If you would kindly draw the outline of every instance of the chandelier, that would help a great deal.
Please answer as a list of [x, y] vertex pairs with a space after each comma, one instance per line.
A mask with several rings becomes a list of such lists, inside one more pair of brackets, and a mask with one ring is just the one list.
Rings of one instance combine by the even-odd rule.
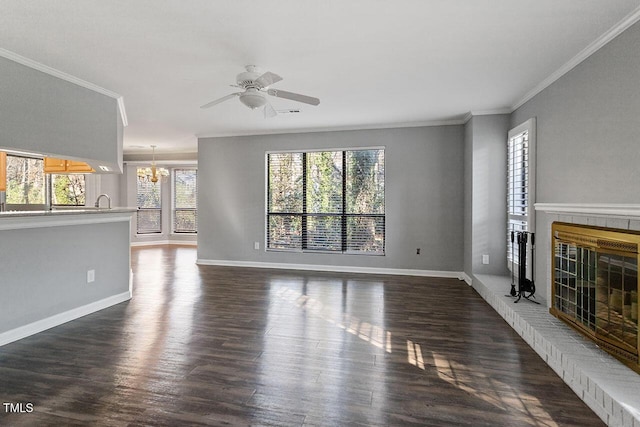
[[151, 145], [152, 151], [152, 160], [151, 167], [141, 168], [137, 168], [137, 175], [140, 182], [146, 182], [157, 183], [160, 179], [162, 182], [166, 182], [167, 178], [169, 175], [169, 171], [164, 168], [157, 168], [155, 161], [155, 151], [156, 145]]

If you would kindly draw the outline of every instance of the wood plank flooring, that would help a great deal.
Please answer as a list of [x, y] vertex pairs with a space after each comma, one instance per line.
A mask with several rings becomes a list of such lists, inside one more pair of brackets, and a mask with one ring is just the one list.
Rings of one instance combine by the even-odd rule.
[[0, 406], [0, 426], [196, 426], [200, 425], [349, 426], [603, 426], [600, 420], [467, 284], [453, 279], [327, 273], [204, 266], [195, 266], [196, 249], [187, 247], [148, 247], [133, 249], [134, 296], [132, 300], [0, 348], [0, 403], [33, 403], [33, 412], [13, 413]]

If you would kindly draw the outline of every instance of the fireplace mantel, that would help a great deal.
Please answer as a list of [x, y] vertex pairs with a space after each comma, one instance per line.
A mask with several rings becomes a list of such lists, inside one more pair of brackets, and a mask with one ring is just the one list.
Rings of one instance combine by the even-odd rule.
[[620, 217], [632, 219], [640, 219], [640, 204], [585, 204], [563, 203], [536, 203], [534, 206], [536, 211], [554, 214], [589, 216], [616, 217]]

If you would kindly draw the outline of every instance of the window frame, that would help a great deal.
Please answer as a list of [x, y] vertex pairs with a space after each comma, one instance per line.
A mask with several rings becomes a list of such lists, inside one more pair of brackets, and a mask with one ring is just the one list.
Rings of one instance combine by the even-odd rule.
[[[299, 150], [278, 150], [265, 152], [265, 221], [264, 228], [265, 232], [264, 245], [265, 251], [274, 252], [328, 254], [376, 256], [385, 256], [387, 236], [386, 231], [386, 209], [385, 198], [386, 180], [383, 189], [383, 213], [375, 214], [347, 213], [346, 195], [347, 178], [346, 161], [347, 153], [357, 151], [379, 150], [383, 152], [384, 165], [386, 170], [386, 146], [369, 146], [367, 147], [334, 148]], [[306, 200], [307, 196], [306, 185], [307, 178], [306, 173], [307, 154], [323, 152], [340, 152], [342, 156], [342, 211], [338, 213], [314, 213], [306, 212], [307, 206]], [[287, 154], [285, 153], [302, 154], [303, 204], [302, 212], [269, 212], [270, 180], [269, 171], [269, 159], [271, 154]], [[348, 250], [348, 236], [347, 225], [348, 219], [356, 217], [369, 217], [382, 218], [382, 227], [384, 234], [381, 251], [373, 252]], [[306, 225], [308, 218], [319, 218], [329, 216], [339, 216], [341, 221], [341, 250], [315, 249], [308, 249], [307, 232]], [[270, 248], [269, 216], [298, 216], [302, 219], [300, 248]]]
[[[47, 210], [50, 205], [48, 204], [49, 196], [47, 184], [47, 178], [44, 172], [44, 158], [35, 155], [19, 154], [15, 154], [11, 152], [6, 152], [6, 181], [7, 187], [5, 191], [5, 211], [22, 211]], [[9, 197], [9, 178], [8, 174], [9, 162], [9, 157], [12, 157], [26, 159], [41, 161], [42, 165], [41, 171], [43, 176], [42, 188], [43, 194], [43, 203], [10, 203], [7, 201]]]
[[[66, 174], [46, 173], [45, 179], [49, 195], [48, 199], [51, 207], [70, 207], [68, 208], [76, 207], [80, 207], [87, 206], [87, 178], [86, 174], [82, 173]], [[58, 177], [71, 176], [82, 176], [83, 180], [84, 181], [82, 185], [84, 192], [83, 196], [85, 200], [83, 204], [66, 204], [54, 203], [54, 194], [55, 192], [54, 187], [55, 181]]]
[[[194, 166], [195, 167], [179, 167], [171, 168], [171, 194], [171, 232], [172, 234], [187, 235], [197, 235], [198, 231], [198, 211], [197, 207], [198, 191], [198, 168]], [[180, 208], [176, 207], [176, 171], [181, 171], [186, 170], [195, 171], [196, 179], [196, 208]], [[176, 231], [176, 211], [184, 211], [195, 212], [195, 230], [191, 231]]]
[[[506, 208], [507, 220], [506, 226], [507, 242], [507, 265], [510, 270], [516, 271], [517, 261], [518, 258], [515, 253], [517, 250], [517, 244], [514, 239], [514, 249], [512, 249], [511, 235], [512, 225], [516, 222], [521, 222], [523, 225], [523, 229], [514, 231], [523, 231], [535, 233], [535, 212], [536, 190], [536, 118], [531, 118], [510, 130], [508, 134], [506, 149], [507, 149], [507, 175], [506, 179], [507, 191], [507, 204]], [[514, 159], [518, 154], [511, 149], [512, 141], [521, 135], [526, 132], [528, 134], [527, 149], [527, 163], [526, 167], [527, 171], [527, 176], [526, 197], [523, 195], [524, 191], [516, 191], [515, 186], [515, 180], [511, 180], [511, 170], [514, 169]], [[512, 212], [511, 205], [511, 200], [516, 198], [516, 194], [519, 199], [526, 199], [526, 207], [524, 215], [519, 215]], [[512, 252], [514, 255], [512, 260]]]
[[[159, 198], [160, 202], [158, 207], [149, 208], [137, 206], [136, 219], [136, 235], [144, 235], [163, 234], [163, 222], [162, 218], [163, 214], [163, 195], [161, 179], [160, 179], [155, 183], [149, 183], [155, 186], [159, 189]], [[159, 215], [158, 229], [141, 229], [139, 220], [140, 212], [150, 212], [153, 211], [158, 211]], [[136, 176], [136, 205], [139, 205], [138, 199], [140, 181]], [[140, 167], [136, 167], [136, 174], [138, 169]]]

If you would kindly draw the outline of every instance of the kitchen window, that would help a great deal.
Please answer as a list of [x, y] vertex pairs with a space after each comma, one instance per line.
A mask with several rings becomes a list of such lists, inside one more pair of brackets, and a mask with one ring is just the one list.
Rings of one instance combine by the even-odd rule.
[[86, 199], [85, 184], [85, 174], [51, 174], [51, 202], [52, 206], [85, 206]]
[[367, 149], [295, 152], [276, 152], [267, 154], [267, 227], [267, 250], [340, 253], [374, 255], [384, 255], [385, 247], [384, 167], [385, 151], [381, 148]]
[[12, 155], [8, 154], [6, 158], [6, 210], [42, 210], [46, 209], [46, 189], [43, 159]]

